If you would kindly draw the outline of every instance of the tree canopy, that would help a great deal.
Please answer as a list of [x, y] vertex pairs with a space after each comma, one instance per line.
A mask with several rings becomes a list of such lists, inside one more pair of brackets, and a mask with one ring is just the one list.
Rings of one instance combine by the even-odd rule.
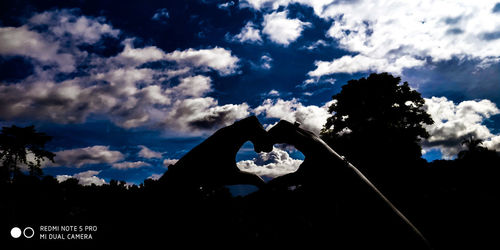
[[333, 96], [334, 103], [329, 107], [329, 112], [333, 114], [328, 119], [322, 131], [322, 136], [325, 141], [353, 161], [359, 164], [364, 164], [364, 162], [377, 163], [382, 161], [386, 163], [406, 161], [405, 162], [421, 159], [421, 147], [419, 143], [422, 138], [428, 138], [429, 135], [425, 129], [425, 125], [432, 124], [433, 120], [423, 108], [425, 102], [420, 93], [411, 89], [407, 82], [401, 83], [401, 79], [386, 73], [372, 74], [368, 77], [350, 81], [342, 87], [341, 92]]
[[44, 157], [52, 161], [54, 160], [55, 154], [44, 149], [46, 143], [50, 141], [52, 137], [47, 135], [44, 133], [36, 131], [34, 126], [20, 127], [14, 125], [10, 127], [3, 127], [0, 136], [0, 162], [2, 162], [3, 172], [10, 178], [11, 174], [19, 171], [19, 164], [24, 164], [28, 166], [31, 175], [41, 175], [41, 171], [40, 167]]

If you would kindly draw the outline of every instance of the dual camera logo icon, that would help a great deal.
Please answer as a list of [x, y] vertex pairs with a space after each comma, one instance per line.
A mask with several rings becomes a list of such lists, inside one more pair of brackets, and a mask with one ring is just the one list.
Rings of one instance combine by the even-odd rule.
[[35, 233], [33, 228], [29, 227], [27, 227], [22, 230], [18, 227], [13, 227], [10, 232], [12, 237], [17, 239], [18, 238], [22, 235], [26, 238], [29, 239], [33, 237]]

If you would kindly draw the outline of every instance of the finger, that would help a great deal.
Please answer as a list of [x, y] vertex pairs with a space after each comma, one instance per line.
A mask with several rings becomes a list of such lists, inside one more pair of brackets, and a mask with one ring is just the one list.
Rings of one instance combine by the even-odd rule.
[[271, 139], [274, 143], [286, 143], [291, 144], [293, 140], [293, 137], [296, 137], [294, 129], [292, 129], [293, 125], [289, 122], [284, 120], [281, 120], [274, 126], [268, 131], [268, 134]]
[[263, 127], [256, 117], [254, 120], [253, 118], [254, 126], [252, 126], [254, 135], [250, 138], [254, 146], [254, 150], [259, 153], [260, 152], [268, 152], [272, 151], [273, 147], [273, 143], [267, 132]]
[[286, 143], [295, 146], [300, 146], [301, 144], [308, 143], [315, 135], [300, 128], [300, 123], [293, 123], [283, 120], [281, 120], [278, 124], [271, 128], [268, 132], [269, 136], [273, 141], [275, 143]]

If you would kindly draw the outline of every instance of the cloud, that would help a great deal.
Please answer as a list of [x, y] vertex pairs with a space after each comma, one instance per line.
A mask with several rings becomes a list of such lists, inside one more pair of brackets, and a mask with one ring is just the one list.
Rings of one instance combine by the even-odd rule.
[[163, 153], [162, 152], [158, 152], [154, 151], [143, 145], [140, 145], [137, 147], [141, 148], [141, 149], [138, 154], [138, 156], [143, 158], [150, 159], [158, 158], [162, 158]]
[[134, 48], [133, 43], [134, 39], [128, 38], [122, 42], [125, 46], [122, 52], [121, 52], [115, 57], [112, 60], [124, 66], [133, 67], [139, 66], [145, 63], [159, 61], [165, 59], [166, 55], [164, 51], [154, 46], [149, 46], [142, 48]]
[[151, 166], [150, 164], [142, 161], [130, 162], [129, 162], [125, 161], [127, 162], [122, 162], [110, 164], [112, 165], [112, 168], [123, 170], [129, 169], [138, 168], [146, 166]]
[[58, 182], [63, 182], [71, 178], [77, 179], [79, 184], [85, 186], [89, 186], [93, 184], [100, 186], [106, 183], [107, 182], [103, 179], [96, 176], [97, 175], [102, 171], [98, 171], [88, 170], [90, 171], [86, 171], [75, 174], [71, 176], [69, 175], [57, 175], [56, 178]]
[[[302, 84], [295, 86], [304, 89], [305, 89], [311, 86], [326, 85], [331, 85], [335, 84], [336, 80], [335, 78], [329, 77], [328, 78], [326, 77], [323, 78], [319, 77], [312, 77], [303, 81]], [[307, 92], [302, 93], [306, 95], [312, 94], [313, 93]], [[315, 92], [320, 92], [326, 90], [324, 89], [320, 89]]]
[[253, 43], [258, 44], [262, 43], [262, 39], [261, 37], [260, 30], [256, 28], [256, 27], [253, 22], [250, 21], [246, 23], [246, 25], [241, 29], [240, 33], [231, 38], [230, 40], [235, 41], [237, 41], [241, 43]]
[[[315, 15], [333, 24], [326, 34], [333, 39], [338, 46], [348, 52], [349, 56], [334, 59], [330, 61], [316, 61], [316, 69], [308, 74], [318, 76], [339, 73], [348, 73], [365, 71], [390, 72], [399, 74], [406, 68], [412, 68], [421, 66], [429, 61], [434, 62], [445, 61], [457, 58], [461, 60], [476, 60], [487, 63], [494, 59], [500, 58], [500, 51], [496, 48], [500, 47], [500, 25], [499, 4], [494, 1], [441, 1], [437, 3], [431, 3], [425, 0], [407, 1], [389, 0], [358, 0], [354, 1], [316, 0], [246, 0], [240, 2], [240, 8], [248, 7], [258, 11], [266, 12], [297, 3], [313, 8]], [[397, 59], [403, 57], [403, 61]]]
[[[500, 57], [500, 53], [497, 49], [500, 44], [500, 40], [493, 37], [500, 31], [500, 26], [496, 25], [500, 20], [500, 16], [492, 12], [495, 4], [489, 1], [474, 2], [442, 1], [432, 4], [426, 1], [377, 1], [361, 0], [359, 1], [342, 1], [326, 6], [319, 11], [315, 10], [316, 14], [325, 19], [333, 19], [333, 23], [327, 34], [338, 42], [340, 47], [359, 56], [361, 61], [370, 62], [366, 67], [333, 69], [324, 71], [319, 70], [319, 66], [324, 66], [324, 62], [316, 62], [317, 69], [313, 71], [317, 74], [328, 74], [340, 72], [351, 72], [357, 70], [387, 71], [384, 67], [390, 68], [390, 72], [401, 72], [404, 68], [421, 66], [425, 57], [434, 62], [453, 59], [453, 58], [487, 60]], [[332, 66], [342, 63], [341, 59], [335, 59], [330, 62]], [[405, 58], [406, 63], [398, 62], [396, 58]], [[348, 60], [353, 64], [360, 60]]]
[[244, 103], [240, 104], [228, 104], [221, 106], [218, 105], [218, 101], [210, 97], [205, 97], [203, 98], [195, 98], [178, 100], [173, 104], [174, 108], [167, 115], [167, 117], [164, 121], [163, 126], [172, 128], [178, 131], [190, 131], [193, 133], [197, 131], [204, 131], [230, 125], [235, 121], [246, 117], [250, 114], [248, 104]]
[[29, 24], [35, 26], [47, 26], [50, 33], [54, 36], [63, 38], [69, 35], [72, 41], [78, 44], [93, 44], [99, 41], [103, 36], [118, 37], [120, 31], [116, 29], [113, 29], [111, 25], [105, 23], [106, 20], [102, 17], [92, 18], [94, 17], [80, 16], [77, 10], [69, 10], [66, 9], [62, 10], [47, 11], [42, 13], [36, 14], [29, 19]]
[[[289, 4], [293, 4], [298, 3], [307, 6], [312, 7], [317, 16], [322, 16], [322, 12], [324, 11], [325, 7], [332, 5], [335, 0], [243, 0], [238, 3], [240, 3], [240, 8], [250, 8], [261, 11], [276, 10], [281, 7], [285, 7], [289, 5]], [[355, 2], [353, 1], [341, 1], [336, 2]]]
[[257, 10], [266, 9], [274, 9], [272, 10], [278, 9], [279, 6], [285, 6], [292, 2], [291, 0], [243, 0], [241, 1], [240, 2], [240, 7], [245, 8], [245, 7], [249, 7]]
[[235, 5], [235, 2], [233, 1], [227, 1], [229, 2], [222, 3], [217, 5], [218, 8], [221, 9], [229, 9], [230, 7]]
[[174, 87], [167, 89], [166, 92], [173, 95], [179, 95], [185, 97], [202, 97], [207, 93], [211, 91], [211, 78], [204, 76], [198, 75], [196, 76], [192, 76], [180, 79], [180, 84]]
[[123, 41], [125, 48], [117, 57], [113, 58], [113, 61], [125, 66], [140, 66], [141, 64], [163, 60], [173, 61], [177, 63], [177, 70], [189, 69], [194, 70], [199, 69], [206, 72], [207, 71], [214, 70], [223, 76], [235, 73], [238, 67], [239, 58], [231, 54], [231, 51], [223, 48], [217, 47], [210, 49], [193, 49], [191, 48], [183, 51], [177, 50], [167, 53], [155, 46], [149, 46], [142, 48], [133, 48], [133, 39], [129, 38]]
[[303, 161], [298, 159], [291, 158], [289, 154], [284, 150], [280, 149], [276, 147], [273, 147], [273, 151], [266, 153], [259, 153], [257, 157], [251, 160], [246, 160], [237, 162], [238, 168], [242, 171], [252, 173], [261, 176], [266, 176], [274, 178], [280, 176], [290, 173], [295, 172]]
[[199, 49], [201, 50], [191, 49], [191, 48], [183, 51], [177, 50], [167, 54], [165, 57], [165, 59], [176, 62], [181, 65], [184, 65], [198, 67], [206, 70], [207, 71], [211, 69], [219, 72], [220, 75], [227, 75], [235, 73], [238, 66], [239, 61], [238, 57], [232, 55], [230, 50], [218, 47], [210, 49]]
[[459, 151], [463, 149], [461, 142], [471, 136], [475, 138], [484, 140], [484, 145], [492, 149], [499, 150], [500, 135], [495, 135], [482, 123], [493, 115], [500, 114], [500, 111], [495, 104], [488, 100], [472, 101], [466, 101], [456, 104], [445, 97], [434, 97], [425, 99], [425, 108], [434, 120], [434, 124], [425, 127], [431, 136], [423, 142], [423, 148], [439, 148], [444, 158], [450, 158], [456, 155]]
[[310, 45], [305, 45], [301, 48], [303, 49], [310, 50], [310, 51], [318, 49], [320, 47], [324, 47], [329, 46], [327, 42], [323, 40], [320, 39], [320, 40], [314, 42], [309, 44]]
[[160, 8], [162, 9], [157, 9], [154, 14], [152, 18], [150, 19], [161, 22], [162, 23], [166, 23], [170, 16], [168, 10], [165, 8]]
[[290, 122], [297, 122], [301, 123], [301, 127], [314, 133], [319, 134], [328, 117], [332, 115], [328, 112], [328, 108], [331, 104], [332, 100], [321, 107], [314, 105], [305, 106], [296, 99], [286, 101], [280, 98], [276, 100], [267, 99], [259, 106], [252, 110], [258, 115], [263, 114], [267, 118], [276, 118], [286, 120]]
[[304, 28], [311, 25], [311, 24], [307, 22], [303, 22], [298, 19], [287, 19], [288, 12], [286, 10], [281, 12], [272, 12], [274, 13], [264, 15], [264, 20], [262, 24], [263, 28], [262, 33], [267, 35], [271, 41], [286, 46], [298, 39], [302, 32]]
[[273, 59], [269, 53], [264, 53], [257, 62], [250, 61], [250, 66], [255, 70], [269, 70], [272, 68], [273, 64], [272, 65]]
[[[154, 71], [147, 69], [114, 69], [107, 72], [95, 74], [90, 76], [78, 77], [58, 83], [48, 80], [33, 78], [18, 84], [0, 86], [0, 102], [3, 106], [0, 110], [0, 116], [7, 119], [22, 118], [28, 117], [32, 119], [47, 120], [59, 123], [69, 123], [84, 122], [90, 114], [106, 114], [117, 124], [126, 128], [139, 126], [145, 124], [149, 118], [147, 107], [151, 105], [168, 103], [169, 99], [161, 93], [161, 89], [157, 86], [149, 86], [139, 90], [135, 84], [139, 82], [152, 83]], [[101, 82], [94, 85], [89, 85], [93, 82]]]
[[56, 65], [61, 72], [71, 72], [75, 70], [75, 59], [73, 54], [61, 52], [62, 49], [58, 42], [52, 40], [36, 32], [29, 30], [27, 26], [23, 26], [19, 27], [0, 27], [0, 55], [13, 56], [23, 56], [34, 59], [40, 63], [48, 65]]
[[175, 165], [173, 164], [177, 163], [178, 159], [172, 159], [168, 158], [170, 159], [166, 159], [163, 161], [163, 165], [166, 167], [170, 166], [171, 165]]
[[347, 73], [352, 74], [352, 73], [369, 71], [376, 72], [389, 72], [395, 74], [400, 74], [404, 68], [411, 68], [424, 65], [426, 60], [419, 60], [408, 56], [388, 58], [376, 58], [365, 56], [360, 54], [353, 57], [348, 55], [341, 57], [330, 62], [326, 61], [316, 61], [315, 63], [316, 69], [307, 73], [312, 77], [319, 77], [336, 73]]
[[[218, 100], [205, 96], [213, 91], [211, 78], [201, 74], [213, 71], [218, 72], [222, 77], [237, 72], [239, 59], [224, 48], [178, 50], [168, 53], [155, 46], [134, 47], [134, 37], [122, 40], [123, 50], [114, 56], [107, 57], [90, 53], [77, 45], [84, 43], [96, 43], [104, 36], [117, 36], [120, 32], [104, 22], [103, 18], [84, 17], [76, 16], [73, 12], [63, 10], [36, 14], [29, 20], [37, 25], [45, 25], [46, 29], [30, 29], [36, 25], [30, 23], [20, 27], [0, 27], [0, 54], [12, 56], [27, 56], [35, 66], [34, 74], [16, 83], [0, 84], [0, 118], [9, 120], [26, 118], [61, 123], [82, 123], [91, 115], [100, 115], [106, 117], [118, 126], [126, 128], [145, 127], [162, 128], [170, 132], [180, 132], [192, 135], [199, 135], [229, 124], [248, 115], [248, 107], [247, 103], [219, 105]], [[77, 69], [76, 74], [66, 74]], [[154, 66], [155, 62], [162, 67]], [[73, 28], [78, 30], [64, 30]]]
[[500, 152], [500, 135], [497, 135], [492, 137], [488, 140], [483, 142], [483, 145], [489, 149], [492, 150], [496, 150], [494, 151]]
[[155, 181], [160, 179], [163, 174], [153, 174], [147, 178], [145, 179], [150, 179], [155, 180]]
[[59, 166], [74, 167], [79, 168], [85, 165], [94, 164], [109, 164], [117, 162], [123, 160], [124, 156], [121, 152], [117, 151], [110, 150], [108, 146], [92, 146], [90, 147], [71, 149], [55, 152], [56, 156], [54, 159], [56, 163], [49, 163], [45, 166]]
[[270, 56], [269, 54], [265, 54], [263, 55], [262, 55], [260, 60], [261, 64], [260, 67], [267, 70], [271, 69], [272, 65], [273, 64], [271, 64], [273, 60]]
[[270, 96], [275, 97], [280, 96], [280, 92], [274, 89], [271, 90], [267, 93], [264, 94], [264, 96]]

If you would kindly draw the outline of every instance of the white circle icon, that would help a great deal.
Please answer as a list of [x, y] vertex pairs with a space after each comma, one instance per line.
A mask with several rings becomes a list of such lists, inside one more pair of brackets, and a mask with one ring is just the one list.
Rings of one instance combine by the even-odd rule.
[[17, 227], [13, 227], [10, 232], [12, 237], [14, 238], [18, 238], [20, 237], [22, 232], [21, 233], [21, 229]]
[[30, 227], [26, 227], [23, 231], [23, 235], [28, 239], [32, 238], [34, 235], [34, 230]]

